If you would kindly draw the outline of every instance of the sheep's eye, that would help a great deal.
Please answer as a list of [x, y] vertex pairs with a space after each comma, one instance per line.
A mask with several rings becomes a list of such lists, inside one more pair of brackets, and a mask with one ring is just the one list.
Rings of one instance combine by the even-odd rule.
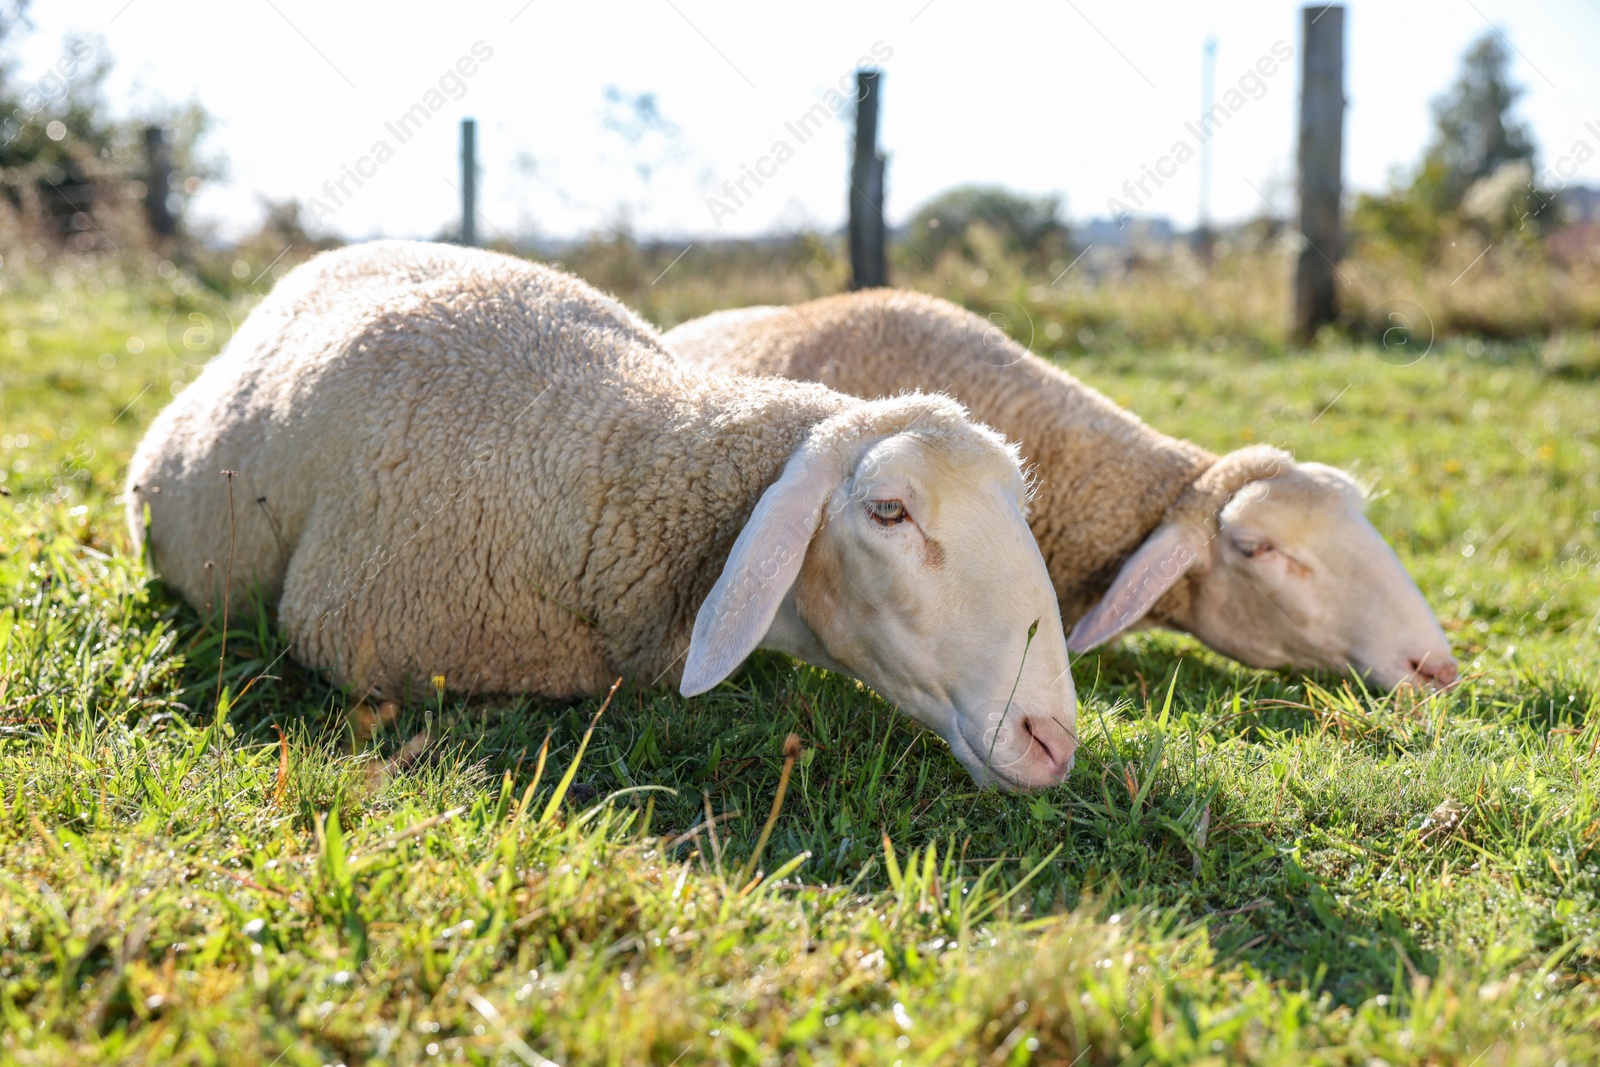
[[1252, 559], [1266, 555], [1272, 551], [1271, 544], [1264, 542], [1235, 542], [1235, 547], [1244, 557]]
[[867, 502], [867, 509], [873, 520], [881, 525], [889, 526], [904, 522], [908, 517], [904, 504], [900, 500], [871, 500]]

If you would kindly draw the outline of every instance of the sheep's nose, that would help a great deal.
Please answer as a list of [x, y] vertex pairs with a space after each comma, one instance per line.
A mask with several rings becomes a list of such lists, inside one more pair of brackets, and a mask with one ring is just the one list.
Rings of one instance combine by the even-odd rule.
[[1022, 717], [1021, 726], [1031, 739], [1034, 750], [1032, 754], [1043, 762], [1050, 776], [1057, 781], [1063, 780], [1072, 767], [1075, 752], [1076, 742], [1072, 732], [1048, 718], [1031, 715]]
[[1410, 661], [1410, 666], [1414, 674], [1439, 688], [1445, 688], [1455, 683], [1459, 677], [1459, 668], [1454, 658], [1447, 655], [1440, 657], [1431, 654]]

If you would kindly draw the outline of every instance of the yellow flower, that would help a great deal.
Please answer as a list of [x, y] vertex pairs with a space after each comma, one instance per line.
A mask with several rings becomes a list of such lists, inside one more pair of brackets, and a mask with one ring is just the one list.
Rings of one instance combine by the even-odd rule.
[[442, 674], [432, 675], [432, 684], [441, 697], [445, 689], [445, 676]]
[[1459, 473], [1462, 468], [1460, 462], [1453, 458], [1445, 460], [1443, 468], [1446, 473], [1453, 474]]

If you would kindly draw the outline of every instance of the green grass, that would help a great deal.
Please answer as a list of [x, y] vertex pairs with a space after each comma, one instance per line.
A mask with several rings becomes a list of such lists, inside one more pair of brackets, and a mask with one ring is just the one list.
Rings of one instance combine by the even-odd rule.
[[[1443, 698], [1368, 695], [1339, 676], [1288, 677], [1242, 669], [1177, 636], [1142, 634], [1076, 664], [1083, 746], [1068, 783], [1029, 798], [978, 792], [940, 742], [852, 683], [771, 655], [701, 699], [627, 686], [600, 718], [564, 797], [557, 794], [598, 707], [444, 694], [384, 717], [297, 668], [271, 627], [233, 624], [217, 702], [221, 620], [197, 618], [130, 556], [117, 501], [123, 466], [144, 425], [196, 366], [182, 335], [210, 300], [128, 287], [93, 271], [34, 283], [6, 268], [0, 282], [0, 815], [0, 1060], [20, 1062], [471, 1063], [1003, 1063], [1540, 1064], [1593, 1062], [1600, 1047], [1600, 781], [1596, 609], [1600, 607], [1600, 383], [1542, 361], [1538, 347], [1445, 343], [1408, 368], [1389, 349], [1334, 343], [1301, 354], [1205, 346], [1159, 353], [1100, 343], [1072, 356], [1072, 369], [1155, 424], [1218, 449], [1263, 439], [1351, 469], [1376, 487], [1371, 510], [1444, 618], [1469, 679]], [[806, 744], [754, 885], [739, 877], [772, 803], [789, 731]], [[1043, 336], [1072, 309], [1042, 301], [1017, 308]]]

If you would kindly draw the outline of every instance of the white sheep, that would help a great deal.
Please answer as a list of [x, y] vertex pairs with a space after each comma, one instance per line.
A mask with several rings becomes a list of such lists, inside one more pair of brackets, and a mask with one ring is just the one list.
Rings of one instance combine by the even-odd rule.
[[218, 612], [227, 574], [235, 612], [253, 585], [273, 604], [296, 657], [356, 691], [416, 692], [440, 674], [457, 690], [533, 692], [558, 699], [601, 692], [619, 673], [648, 684], [667, 676], [689, 696], [711, 689], [757, 647], [773, 648], [860, 679], [940, 734], [976, 778], [1010, 788], [1060, 781], [1074, 755], [1075, 700], [1053, 587], [1025, 520], [1025, 484], [1014, 449], [947, 398], [916, 394], [870, 403], [815, 385], [687, 372], [665, 354], [654, 330], [574, 277], [487, 251], [383, 241], [326, 254], [291, 272], [245, 322], [228, 348], [154, 422], [131, 464], [128, 513], [135, 539], [147, 538], [159, 574], [200, 610]]
[[947, 390], [976, 416], [1018, 443], [1039, 474], [1031, 523], [1054, 580], [1074, 652], [1086, 651], [1136, 625], [1158, 625], [1190, 632], [1215, 649], [1255, 667], [1355, 668], [1386, 688], [1403, 683], [1450, 685], [1459, 673], [1449, 645], [1431, 610], [1391, 548], [1363, 514], [1363, 495], [1346, 473], [1318, 464], [1298, 464], [1280, 450], [1255, 445], [1219, 457], [1193, 444], [1161, 434], [1099, 393], [1027, 351], [985, 320], [943, 300], [907, 291], [876, 290], [821, 299], [789, 308], [749, 308], [719, 313], [684, 324], [663, 336], [668, 347], [686, 366], [814, 381], [864, 397], [891, 396], [908, 389]]

